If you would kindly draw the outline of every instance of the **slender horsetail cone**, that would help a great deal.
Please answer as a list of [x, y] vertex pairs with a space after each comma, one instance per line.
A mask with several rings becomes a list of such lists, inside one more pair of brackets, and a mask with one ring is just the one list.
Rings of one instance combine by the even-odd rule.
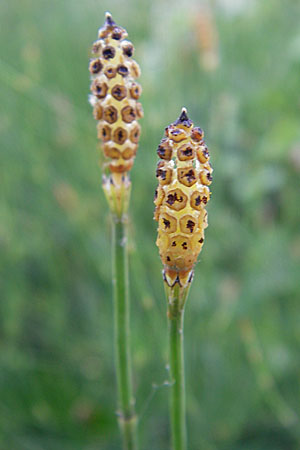
[[[141, 86], [134, 80], [140, 76], [140, 69], [137, 63], [132, 58], [134, 50], [132, 43], [126, 40], [127, 34], [126, 30], [116, 25], [110, 14], [106, 13], [105, 25], [99, 29], [98, 38], [92, 46], [92, 53], [93, 57], [90, 61], [89, 68], [91, 76], [91, 88], [90, 102], [93, 107], [93, 114], [97, 122], [98, 137], [102, 142], [102, 148], [104, 156], [104, 189], [111, 206], [116, 199], [120, 202], [125, 190], [129, 191], [130, 182], [127, 173], [132, 167], [137, 150], [140, 134], [140, 127], [137, 120], [143, 116], [143, 110], [141, 105], [138, 101], [141, 93]], [[111, 186], [116, 187], [113, 193]]]
[[154, 218], [158, 221], [158, 233], [157, 244], [162, 262], [164, 266], [164, 277], [170, 288], [177, 282], [184, 288], [192, 278], [193, 268], [204, 243], [204, 230], [207, 226], [207, 214], [205, 207], [211, 196], [209, 186], [212, 180], [212, 170], [209, 160], [209, 153], [204, 140], [204, 134], [201, 128], [195, 127], [187, 115], [187, 110], [183, 108], [179, 119], [165, 129], [165, 136], [161, 141], [157, 151], [160, 160], [157, 166], [156, 175], [159, 181], [159, 185], [156, 191], [154, 202], [156, 206]]

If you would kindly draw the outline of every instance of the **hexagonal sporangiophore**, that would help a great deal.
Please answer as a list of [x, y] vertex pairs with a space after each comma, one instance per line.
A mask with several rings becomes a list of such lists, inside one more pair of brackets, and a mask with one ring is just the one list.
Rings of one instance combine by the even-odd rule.
[[203, 140], [204, 134], [203, 130], [199, 127], [196, 127], [192, 129], [191, 134], [191, 139], [196, 142], [199, 142]]
[[139, 124], [136, 123], [134, 127], [130, 132], [129, 134], [129, 138], [131, 141], [132, 142], [137, 144], [138, 143], [141, 131]]
[[157, 151], [158, 156], [162, 159], [167, 160], [171, 160], [173, 151], [171, 146], [167, 140], [165, 139], [163, 139], [159, 145]]
[[204, 242], [204, 234], [202, 229], [201, 231], [193, 235], [191, 243], [192, 246], [198, 254], [201, 250]]
[[110, 45], [108, 45], [104, 47], [102, 51], [102, 55], [105, 60], [113, 59], [115, 57], [116, 53], [116, 51], [114, 47]]
[[98, 40], [94, 42], [92, 48], [92, 54], [95, 56], [100, 56], [101, 50], [102, 50], [103, 42], [102, 40]]
[[128, 105], [121, 110], [121, 112], [122, 118], [124, 122], [129, 123], [133, 122], [136, 118], [136, 114], [135, 110], [132, 106]]
[[198, 218], [196, 218], [190, 215], [186, 215], [182, 217], [181, 217], [179, 222], [180, 224], [180, 229], [182, 233], [185, 233], [189, 235], [194, 233], [194, 232], [197, 228], [198, 222]]
[[125, 64], [121, 64], [119, 65], [118, 65], [116, 69], [118, 74], [119, 74], [123, 77], [125, 77], [129, 74], [129, 70], [127, 66]]
[[170, 239], [170, 252], [174, 253], [173, 254], [173, 255], [180, 256], [186, 254], [191, 248], [191, 243], [189, 237], [178, 235], [176, 236], [172, 236]]
[[188, 144], [184, 144], [178, 148], [177, 152], [177, 156], [180, 161], [182, 161], [193, 160], [195, 157], [195, 151], [193, 146], [189, 143]]
[[141, 86], [138, 83], [134, 82], [130, 84], [129, 91], [132, 98], [137, 100], [140, 97], [142, 90]]
[[199, 177], [202, 184], [208, 186], [211, 184], [212, 180], [212, 176], [210, 171], [206, 170], [202, 170], [200, 173]]
[[122, 150], [122, 155], [123, 159], [128, 160], [134, 157], [136, 153], [137, 149], [137, 145], [134, 145], [130, 144], [133, 146], [129, 147], [129, 146]]
[[113, 132], [112, 139], [114, 142], [122, 146], [128, 137], [128, 133], [125, 127], [117, 127]]
[[104, 153], [106, 157], [113, 159], [118, 159], [122, 156], [121, 155], [120, 151], [116, 148], [110, 145], [107, 145], [107, 144], [103, 146]]
[[157, 165], [156, 176], [158, 178], [161, 185], [166, 185], [171, 183], [172, 179], [173, 172], [172, 168], [169, 167], [165, 165], [163, 161], [159, 161]]
[[174, 210], [175, 211], [179, 211], [186, 207], [187, 203], [187, 196], [181, 190], [177, 188], [178, 189], [171, 190], [166, 193], [166, 196], [164, 202], [169, 208]]
[[209, 152], [206, 145], [205, 145], [197, 148], [197, 157], [200, 163], [204, 164], [205, 163], [209, 160]]
[[91, 87], [92, 92], [98, 99], [102, 99], [106, 97], [108, 89], [108, 85], [107, 84], [96, 79], [95, 79], [92, 84]]
[[134, 47], [132, 43], [128, 41], [123, 41], [121, 45], [122, 50], [124, 55], [128, 57], [132, 57], [134, 52]]
[[200, 211], [207, 203], [209, 199], [209, 191], [207, 195], [205, 192], [194, 191], [191, 196], [190, 200], [190, 204], [193, 209]]
[[165, 212], [160, 215], [160, 222], [159, 226], [160, 226], [162, 230], [169, 234], [176, 232], [177, 228], [177, 219], [169, 214]]
[[174, 128], [169, 130], [169, 135], [168, 135], [170, 139], [176, 142], [181, 142], [181, 141], [186, 139], [187, 137], [185, 132], [184, 131], [184, 130], [178, 128]]
[[127, 89], [124, 85], [116, 84], [116, 85], [112, 87], [111, 92], [112, 97], [113, 97], [118, 101], [122, 101], [127, 95]]
[[93, 110], [93, 115], [96, 121], [97, 120], [101, 120], [101, 119], [103, 115], [103, 109], [99, 102], [97, 102], [94, 107]]
[[108, 79], [111, 79], [115, 77], [117, 73], [116, 68], [113, 66], [106, 66], [104, 69], [104, 73]]
[[141, 74], [140, 68], [136, 61], [132, 60], [132, 63], [130, 67], [130, 72], [134, 79], [135, 78], [139, 78]]
[[111, 105], [106, 107], [105, 106], [103, 113], [103, 119], [110, 124], [111, 124], [115, 123], [118, 119], [118, 112], [117, 108]]
[[188, 187], [190, 187], [194, 185], [196, 183], [197, 179], [196, 169], [190, 167], [186, 167], [184, 168], [178, 168], [177, 171], [178, 176], [177, 177], [179, 182]]
[[98, 133], [98, 138], [100, 139], [104, 142], [106, 142], [110, 141], [111, 137], [111, 130], [110, 126], [100, 121], [97, 127]]
[[103, 67], [103, 66], [100, 59], [98, 58], [91, 60], [91, 61], [89, 65], [89, 70], [92, 75], [99, 74], [101, 71]]

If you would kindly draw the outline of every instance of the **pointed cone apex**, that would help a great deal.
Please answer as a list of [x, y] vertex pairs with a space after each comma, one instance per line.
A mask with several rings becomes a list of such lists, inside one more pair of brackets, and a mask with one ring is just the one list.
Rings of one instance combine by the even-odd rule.
[[185, 121], [189, 120], [188, 116], [187, 115], [187, 109], [184, 107], [183, 106], [180, 117], [179, 118], [180, 121]]
[[112, 19], [112, 15], [108, 12], [106, 12], [105, 17], [105, 25], [112, 26], [116, 25], [115, 24], [114, 20]]
[[184, 106], [181, 111], [181, 113], [178, 119], [174, 123], [174, 125], [181, 125], [185, 126], [189, 128], [192, 124], [192, 122], [189, 118], [187, 114], [187, 110]]

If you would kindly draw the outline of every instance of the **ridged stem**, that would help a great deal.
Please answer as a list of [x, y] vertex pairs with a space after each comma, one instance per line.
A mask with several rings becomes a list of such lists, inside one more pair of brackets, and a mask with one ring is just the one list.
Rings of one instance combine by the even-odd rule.
[[130, 335], [129, 316], [128, 272], [127, 235], [126, 224], [119, 218], [113, 216], [113, 276], [114, 298], [114, 323], [116, 372], [118, 389], [118, 419], [122, 435], [124, 450], [137, 450], [137, 446], [136, 427], [137, 423], [132, 392], [131, 358], [130, 353], [129, 339]]
[[172, 450], [186, 450], [187, 446], [186, 423], [185, 389], [184, 368], [184, 306], [187, 294], [186, 290], [182, 291], [177, 282], [175, 286], [166, 290], [168, 297], [168, 319], [169, 341], [169, 360], [171, 384], [170, 413], [172, 440]]

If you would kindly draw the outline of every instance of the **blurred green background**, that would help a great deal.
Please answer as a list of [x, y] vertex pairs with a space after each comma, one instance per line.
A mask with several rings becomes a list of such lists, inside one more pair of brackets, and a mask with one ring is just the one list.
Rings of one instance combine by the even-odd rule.
[[139, 432], [141, 449], [168, 450], [168, 411], [167, 362], [165, 305], [160, 262], [155, 244], [156, 224], [152, 221], [155, 180], [156, 150], [165, 126], [177, 118], [182, 106], [186, 106], [194, 122], [204, 128], [214, 170], [213, 194], [209, 207], [209, 225], [186, 311], [185, 343], [189, 450], [292, 450], [300, 448], [300, 325], [300, 249], [299, 220], [300, 129], [299, 124], [300, 92], [300, 1], [219, 0], [211, 1], [77, 1], [9, 0], [0, 3], [0, 116], [1, 166], [0, 243], [1, 247], [0, 384], [0, 450], [111, 450], [121, 448], [115, 418], [116, 403], [113, 360], [110, 243], [110, 221], [101, 185], [95, 124], [87, 98], [89, 90], [88, 58], [90, 46], [109, 9], [118, 24], [126, 28], [136, 48], [135, 57], [142, 69], [143, 103], [145, 114], [139, 151], [132, 173], [133, 185], [130, 228], [130, 252], [132, 311], [131, 328], [137, 411], [142, 414]]

